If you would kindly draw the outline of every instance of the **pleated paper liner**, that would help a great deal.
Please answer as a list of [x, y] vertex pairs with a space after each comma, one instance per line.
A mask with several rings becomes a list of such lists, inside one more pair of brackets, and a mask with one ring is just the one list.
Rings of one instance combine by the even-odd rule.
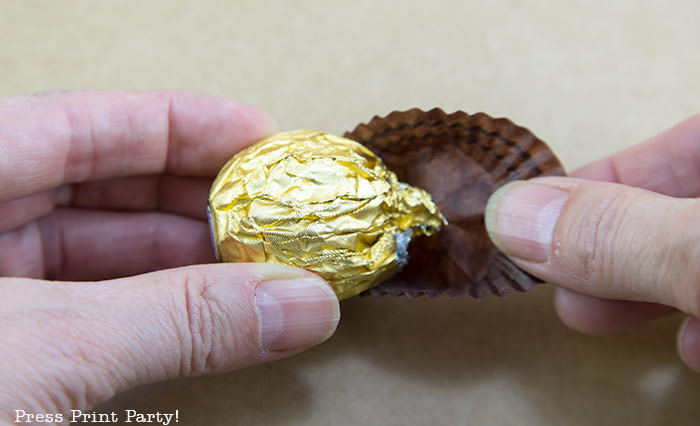
[[440, 295], [458, 296], [467, 294], [476, 298], [492, 295], [504, 296], [517, 291], [528, 291], [539, 281], [513, 264], [489, 239], [484, 225], [484, 211], [489, 196], [499, 187], [511, 181], [547, 175], [565, 175], [564, 169], [549, 147], [529, 130], [519, 126], [504, 118], [493, 118], [483, 113], [469, 114], [460, 111], [448, 114], [437, 108], [427, 111], [416, 109], [392, 112], [386, 117], [375, 116], [368, 124], [361, 124], [343, 136], [362, 143], [382, 158], [389, 168], [396, 173], [400, 181], [425, 189], [429, 192], [449, 222], [441, 231], [430, 237], [415, 238], [409, 245], [409, 263], [402, 271], [385, 282], [362, 293], [374, 295], [380, 294], [434, 297]]

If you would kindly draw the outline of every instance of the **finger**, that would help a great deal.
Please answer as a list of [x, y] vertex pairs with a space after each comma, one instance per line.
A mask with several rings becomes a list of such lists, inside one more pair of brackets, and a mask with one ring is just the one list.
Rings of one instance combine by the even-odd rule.
[[4, 202], [0, 202], [0, 232], [17, 228], [38, 218], [52, 211], [56, 203], [60, 202], [54, 193], [47, 191]]
[[[644, 143], [622, 151], [612, 156], [587, 165], [571, 173], [572, 177], [628, 184], [632, 186], [638, 186], [668, 195], [693, 197], [700, 195], [700, 191], [696, 185], [700, 185], [700, 179], [693, 177], [695, 168], [700, 162], [698, 151], [700, 144], [700, 116], [696, 116], [659, 135]], [[657, 317], [673, 310], [662, 305], [601, 299], [583, 295], [560, 288], [555, 292], [555, 305], [562, 321], [571, 328], [589, 334], [599, 334], [617, 331]]]
[[65, 206], [104, 210], [138, 210], [143, 211], [156, 210], [205, 220], [207, 216], [206, 210], [208, 195], [212, 179], [185, 177], [170, 175], [151, 175], [109, 179], [86, 182], [81, 184], [63, 185], [53, 190], [5, 202], [0, 204], [0, 232], [17, 228], [49, 213], [57, 206]]
[[520, 266], [529, 272], [545, 280], [584, 294], [605, 298], [652, 302], [673, 306], [692, 314], [700, 314], [700, 286], [697, 281], [700, 256], [700, 200], [671, 198], [640, 189], [614, 184], [567, 178], [540, 178], [506, 185], [491, 198], [487, 207], [486, 220], [487, 229], [494, 242]]
[[230, 100], [206, 95], [178, 92], [71, 92], [37, 96], [0, 99], [0, 202], [43, 191], [61, 184], [114, 177], [166, 173], [191, 176], [212, 176], [233, 153], [268, 134], [274, 125], [267, 115], [249, 106]]
[[698, 372], [700, 372], [700, 319], [692, 317], [688, 317], [681, 326], [678, 337], [678, 348], [680, 356], [689, 367]]
[[[3, 360], [0, 366], [3, 378], [22, 384], [14, 387], [11, 397], [42, 399], [55, 406], [43, 408], [53, 413], [86, 408], [130, 387], [162, 380], [221, 373], [285, 357], [324, 341], [334, 332], [339, 318], [338, 301], [330, 287], [316, 275], [302, 270], [271, 264], [217, 264], [176, 269], [96, 284], [65, 283], [61, 284], [19, 279], [0, 280], [3, 319], [0, 328], [3, 344], [22, 356]], [[73, 399], [59, 398], [55, 395], [70, 395]]]
[[191, 264], [216, 262], [207, 222], [163, 213], [120, 213], [83, 210], [61, 209], [39, 221], [46, 278], [54, 279], [91, 280], [113, 278]]
[[555, 292], [555, 308], [563, 323], [569, 327], [580, 332], [593, 335], [617, 332], [647, 321], [672, 313], [673, 309], [667, 306], [651, 303], [603, 299], [578, 293], [562, 288], [557, 288]]
[[18, 228], [0, 234], [0, 277], [7, 276], [11, 276], [35, 278], [42, 278], [45, 276], [44, 259], [42, 255], [42, 244], [41, 233], [36, 222], [32, 222]]
[[202, 219], [206, 219], [206, 209], [209, 191], [212, 181], [208, 178], [196, 178], [171, 175], [153, 175], [149, 176], [140, 176], [94, 181], [67, 186], [70, 190], [70, 197], [64, 205], [83, 208], [107, 210], [155, 210]]
[[700, 197], [700, 115], [696, 115], [671, 129], [643, 143], [617, 153], [610, 157], [595, 162], [583, 167], [571, 174], [575, 177], [621, 183], [676, 197]]

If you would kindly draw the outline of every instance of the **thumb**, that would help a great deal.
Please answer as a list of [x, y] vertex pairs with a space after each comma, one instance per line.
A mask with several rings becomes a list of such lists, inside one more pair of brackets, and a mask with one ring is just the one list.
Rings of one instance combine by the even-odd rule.
[[508, 184], [498, 190], [490, 199], [486, 211], [486, 225], [493, 242], [525, 270], [547, 281], [581, 293], [604, 298], [654, 302], [670, 305], [696, 316], [700, 315], [700, 200], [672, 198], [644, 190], [617, 184], [597, 182], [571, 178], [556, 178], [548, 177]]
[[27, 384], [22, 374], [42, 378], [32, 382], [32, 388], [21, 389], [14, 395], [25, 395], [23, 406], [18, 400], [14, 407], [35, 406], [62, 411], [82, 409], [108, 399], [115, 393], [137, 385], [173, 378], [220, 373], [291, 355], [325, 340], [334, 332], [339, 318], [338, 301], [332, 289], [317, 275], [295, 268], [270, 264], [216, 264], [181, 268], [99, 283], [54, 283], [23, 279], [0, 279], [3, 296], [0, 307], [4, 320], [0, 327], [0, 340], [9, 344], [18, 358], [0, 367], [0, 382], [12, 381], [8, 376], [18, 375], [16, 383]]

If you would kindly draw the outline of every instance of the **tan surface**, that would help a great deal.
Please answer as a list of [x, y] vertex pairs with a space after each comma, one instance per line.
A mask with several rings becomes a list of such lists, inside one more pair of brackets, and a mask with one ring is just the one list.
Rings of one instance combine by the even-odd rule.
[[[339, 133], [376, 114], [416, 106], [486, 112], [509, 117], [530, 128], [551, 144], [569, 170], [640, 140], [700, 110], [700, 4], [695, 0], [669, 2], [643, 1], [438, 1], [267, 2], [250, 0], [212, 3], [179, 1], [65, 2], [6, 1], [1, 1], [0, 95], [21, 94], [52, 88], [175, 88], [204, 91], [238, 98], [273, 112], [283, 129], [311, 127]], [[295, 425], [388, 424], [689, 425], [700, 419], [700, 377], [683, 367], [673, 351], [678, 316], [606, 338], [584, 337], [566, 329], [557, 321], [550, 302], [551, 288], [543, 286], [532, 293], [501, 299], [352, 299], [342, 304], [343, 318], [337, 334], [328, 343], [295, 358], [222, 376], [154, 385], [119, 396], [102, 409], [180, 410], [180, 424], [274, 424]]]

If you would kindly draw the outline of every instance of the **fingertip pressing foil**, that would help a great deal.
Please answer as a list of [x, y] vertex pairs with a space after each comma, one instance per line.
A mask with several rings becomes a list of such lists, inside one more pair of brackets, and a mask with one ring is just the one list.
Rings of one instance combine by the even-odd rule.
[[446, 222], [429, 194], [422, 189], [398, 182], [397, 175], [385, 166], [384, 162], [366, 147], [352, 140], [313, 130], [298, 130], [276, 134], [237, 154], [226, 163], [212, 185], [209, 200], [210, 222], [219, 260], [227, 262], [270, 262], [291, 265], [316, 272], [332, 286], [340, 299], [348, 298], [376, 285], [398, 271], [400, 266], [406, 263], [407, 246], [412, 238], [436, 233]]

